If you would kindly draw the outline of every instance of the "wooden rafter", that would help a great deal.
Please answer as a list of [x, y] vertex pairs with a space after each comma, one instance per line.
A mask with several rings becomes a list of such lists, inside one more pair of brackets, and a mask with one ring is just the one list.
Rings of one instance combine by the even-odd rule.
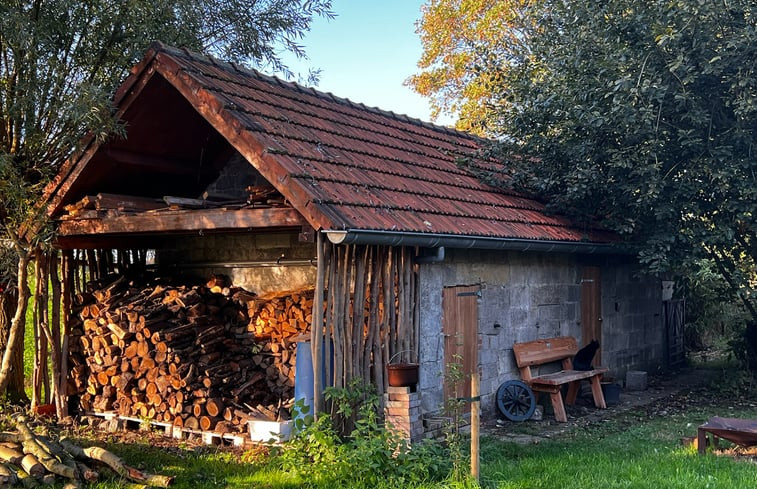
[[219, 209], [187, 210], [168, 211], [151, 214], [130, 215], [89, 219], [74, 219], [61, 222], [57, 232], [63, 237], [82, 235], [124, 234], [138, 233], [231, 230], [248, 230], [254, 228], [298, 227], [308, 224], [296, 210], [289, 208], [267, 208], [265, 209], [239, 209], [235, 210]]

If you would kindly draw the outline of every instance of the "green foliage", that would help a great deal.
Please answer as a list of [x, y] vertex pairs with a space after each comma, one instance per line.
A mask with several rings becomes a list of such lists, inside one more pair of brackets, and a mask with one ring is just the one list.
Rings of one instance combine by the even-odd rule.
[[[753, 151], [757, 144], [757, 4], [751, 0], [735, 0], [727, 2], [610, 0], [598, 3], [581, 0], [532, 2], [506, 23], [490, 24], [501, 31], [502, 38], [518, 37], [513, 48], [501, 53], [499, 44], [487, 52], [486, 44], [461, 45], [463, 50], [504, 62], [485, 68], [498, 74], [480, 103], [488, 107], [485, 132], [499, 140], [490, 153], [508, 162], [502, 173], [480, 175], [498, 185], [536, 195], [547, 201], [549, 210], [568, 215], [585, 230], [598, 226], [620, 233], [651, 273], [693, 274], [706, 259], [727, 284], [730, 303], [752, 316], [749, 328], [757, 338], [756, 267], [757, 160]], [[476, 77], [475, 68], [468, 68], [469, 76]]]
[[[449, 454], [449, 458], [452, 464], [451, 479], [460, 482], [464, 481], [467, 477], [469, 456], [464, 449], [464, 437], [461, 431], [464, 421], [463, 417], [465, 408], [469, 402], [453, 396], [445, 400], [443, 410], [450, 421], [443, 428], [445, 441]], [[463, 359], [461, 355], [455, 354], [452, 362], [448, 363], [446, 367], [445, 380], [450, 386], [451, 393], [459, 392], [463, 382], [467, 380], [463, 370]]]
[[408, 79], [407, 84], [420, 94], [429, 98], [434, 118], [443, 113], [457, 116], [456, 128], [483, 135], [486, 131], [485, 126], [493, 108], [489, 101], [492, 86], [500, 82], [502, 71], [513, 53], [524, 47], [519, 24], [527, 18], [524, 14], [532, 2], [527, 0], [508, 1], [488, 0], [429, 0], [422, 8], [422, 16], [416, 25], [424, 51], [418, 63], [420, 72]]
[[330, 0], [300, 1], [266, 0], [220, 0], [96, 1], [17, 2], [4, 0], [0, 2], [0, 190], [4, 197], [0, 214], [2, 224], [12, 231], [19, 222], [27, 219], [30, 204], [38, 198], [41, 189], [64, 160], [76, 150], [82, 136], [88, 133], [100, 139], [121, 132], [110, 103], [113, 91], [154, 39], [292, 76], [280, 57], [283, 50], [304, 56], [302, 48], [297, 42], [315, 16], [331, 17]]
[[332, 419], [336, 430], [342, 436], [347, 436], [355, 430], [366, 425], [375, 425], [379, 404], [379, 398], [375, 386], [371, 384], [367, 384], [360, 378], [355, 378], [350, 381], [347, 388], [340, 388], [328, 387], [324, 389], [324, 396], [327, 401], [331, 402], [333, 409]]
[[644, 237], [647, 244], [641, 255], [653, 271], [666, 271], [676, 250], [698, 242], [700, 254], [731, 258], [735, 264], [751, 256], [755, 198], [754, 159], [751, 154], [757, 117], [757, 76], [752, 71], [755, 52], [754, 3], [746, 1], [701, 4], [697, 1], [685, 0], [667, 3], [615, 0], [601, 4], [577, 1], [544, 3], [534, 14], [547, 19], [529, 34], [531, 51], [522, 57], [498, 96], [506, 98], [505, 110], [499, 114], [502, 130], [515, 144], [499, 147], [508, 155], [513, 151], [541, 158], [539, 165], [527, 160], [514, 161], [513, 183], [524, 185], [549, 198], [554, 207], [573, 213], [586, 224], [600, 223], [627, 236]]
[[[429, 441], [410, 446], [379, 422], [377, 415], [378, 398], [374, 387], [365, 385], [359, 380], [350, 383], [348, 388], [329, 388], [325, 393], [328, 400], [334, 403], [334, 416], [322, 414], [296, 432], [292, 439], [272, 455], [271, 464], [296, 476], [309, 487], [396, 487], [415, 486], [425, 482], [443, 479], [448, 473], [447, 453], [438, 442]], [[344, 437], [339, 435], [337, 427], [344, 426], [344, 417], [354, 420], [354, 429]]]
[[[729, 288], [711, 260], [700, 260], [687, 275], [683, 284], [686, 298], [686, 345], [688, 350], [702, 350], [710, 348], [721, 349], [728, 346], [729, 342], [743, 343], [743, 334], [748, 318], [743, 308], [734, 307], [731, 301]], [[734, 350], [743, 350], [743, 345]]]

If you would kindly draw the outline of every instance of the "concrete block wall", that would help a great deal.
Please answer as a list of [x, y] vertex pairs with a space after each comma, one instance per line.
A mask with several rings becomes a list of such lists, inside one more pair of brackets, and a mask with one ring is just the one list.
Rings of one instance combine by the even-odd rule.
[[[442, 289], [448, 286], [480, 284], [481, 290], [478, 311], [479, 361], [482, 410], [486, 415], [495, 412], [495, 393], [500, 384], [507, 380], [520, 378], [512, 353], [512, 343], [557, 336], [574, 336], [581, 342], [581, 285], [582, 263], [577, 255], [448, 249], [445, 261], [441, 263], [422, 264], [420, 271], [420, 305], [421, 349], [420, 385], [423, 413], [439, 412], [443, 403], [444, 342], [441, 334], [442, 316]], [[603, 323], [603, 364], [609, 366], [617, 376], [624, 375], [626, 369], [662, 362], [662, 329], [659, 314], [661, 307], [659, 281], [636, 277], [632, 265], [624, 265], [605, 260], [597, 264], [603, 269], [602, 313], [612, 311], [611, 317]], [[555, 370], [554, 366], [547, 366], [544, 370]], [[615, 310], [615, 302], [623, 305]]]
[[[297, 233], [284, 233], [246, 234], [225, 234], [184, 237], [175, 239], [156, 251], [156, 262], [158, 266], [199, 275], [201, 277], [208, 277], [215, 273], [229, 275], [234, 284], [261, 295], [268, 293], [314, 286], [316, 273], [315, 259], [317, 247], [312, 243], [300, 243]], [[281, 257], [282, 266], [263, 266], [251, 264], [230, 268], [218, 265], [239, 262], [267, 262], [271, 264]], [[289, 260], [313, 260], [312, 264], [298, 265], [286, 265]], [[208, 266], [197, 267], [191, 264], [204, 264]]]

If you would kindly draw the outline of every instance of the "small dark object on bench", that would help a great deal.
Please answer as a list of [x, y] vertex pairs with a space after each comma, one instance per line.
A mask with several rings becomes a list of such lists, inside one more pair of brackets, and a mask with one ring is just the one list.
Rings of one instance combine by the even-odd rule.
[[[555, 415], [555, 419], [560, 422], [568, 422], [561, 393], [561, 386], [568, 383], [569, 387], [564, 403], [570, 405], [575, 402], [581, 380], [588, 379], [591, 383], [595, 407], [603, 409], [607, 407], [601, 387], [601, 376], [610, 370], [606, 367], [596, 367], [592, 370], [582, 371], [573, 368], [572, 361], [578, 350], [576, 339], [572, 337], [556, 337], [513, 344], [513, 352], [523, 380], [533, 391], [549, 393]], [[534, 376], [531, 371], [531, 367], [547, 364], [554, 362], [562, 362], [562, 371]]]
[[573, 369], [580, 371], [589, 371], [594, 369], [592, 362], [595, 355], [600, 345], [597, 339], [593, 340], [578, 351], [574, 357], [573, 362]]

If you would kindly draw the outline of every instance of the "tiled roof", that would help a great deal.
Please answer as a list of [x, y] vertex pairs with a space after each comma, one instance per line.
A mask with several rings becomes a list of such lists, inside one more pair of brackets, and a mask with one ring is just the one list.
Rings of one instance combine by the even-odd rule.
[[492, 238], [581, 242], [602, 242], [613, 241], [604, 233], [578, 228], [565, 218], [546, 214], [543, 204], [525, 196], [507, 193], [484, 184], [458, 164], [458, 158], [473, 156], [483, 141], [468, 134], [362, 105], [232, 64], [155, 43], [146, 56], [117, 94], [116, 101], [124, 100], [147, 72], [162, 75], [306, 218], [316, 230], [361, 230], [469, 236]]

